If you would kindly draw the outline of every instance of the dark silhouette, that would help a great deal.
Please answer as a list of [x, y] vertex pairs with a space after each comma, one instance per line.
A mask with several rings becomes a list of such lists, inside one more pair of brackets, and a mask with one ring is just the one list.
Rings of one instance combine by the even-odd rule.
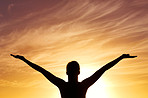
[[14, 55], [12, 54], [10, 55], [14, 57], [15, 58], [17, 58], [25, 62], [26, 63], [34, 69], [40, 72], [51, 82], [59, 88], [61, 95], [62, 98], [85, 98], [86, 93], [88, 88], [98, 80], [104, 72], [112, 67], [116, 64], [121, 60], [125, 58], [134, 58], [138, 56], [131, 56], [128, 54], [124, 54], [119, 57], [116, 59], [107, 64], [98, 70], [91, 76], [87, 78], [81, 82], [78, 82], [78, 76], [80, 73], [80, 69], [79, 64], [75, 61], [69, 62], [67, 66], [67, 70], [66, 74], [68, 75], [68, 82], [66, 82], [63, 80], [55, 76], [54, 75], [43, 68], [29, 61], [22, 56], [18, 55]]

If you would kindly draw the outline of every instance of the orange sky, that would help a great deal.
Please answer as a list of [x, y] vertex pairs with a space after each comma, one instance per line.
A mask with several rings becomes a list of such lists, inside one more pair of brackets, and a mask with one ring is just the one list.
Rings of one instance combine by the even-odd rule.
[[24, 63], [9, 56], [10, 53], [24, 55], [28, 59], [37, 64], [43, 67], [57, 76], [67, 81], [66, 71], [65, 69], [68, 62], [75, 60], [80, 63], [81, 73], [79, 76], [79, 81], [81, 81], [92, 74], [102, 66], [124, 53], [129, 53], [132, 55], [136, 55], [139, 57], [132, 59], [126, 59], [120, 62], [114, 67], [106, 72], [93, 86], [89, 88], [86, 98], [109, 98], [147, 98], [148, 94], [148, 66], [147, 68], [148, 60], [148, 12], [148, 0], [74, 0], [9, 0], [1, 0], [0, 3], [0, 73], [0, 94], [1, 98], [60, 98], [60, 94], [57, 88], [38, 72], [37, 72]]

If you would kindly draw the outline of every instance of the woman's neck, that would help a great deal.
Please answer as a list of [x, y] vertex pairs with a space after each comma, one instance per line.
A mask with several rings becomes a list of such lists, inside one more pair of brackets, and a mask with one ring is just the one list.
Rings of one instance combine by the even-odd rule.
[[75, 76], [69, 76], [68, 74], [68, 82], [73, 83], [77, 83], [78, 81], [78, 76], [77, 75]]

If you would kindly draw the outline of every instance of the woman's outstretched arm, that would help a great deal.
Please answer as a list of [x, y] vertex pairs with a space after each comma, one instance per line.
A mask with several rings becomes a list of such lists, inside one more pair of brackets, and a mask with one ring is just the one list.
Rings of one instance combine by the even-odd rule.
[[15, 58], [19, 59], [23, 61], [29, 65], [31, 67], [36, 70], [40, 72], [51, 82], [57, 86], [63, 85], [64, 82], [65, 81], [55, 76], [54, 75], [43, 68], [33, 63], [28, 60], [24, 57], [24, 56], [9, 54]]
[[120, 61], [125, 58], [134, 58], [138, 56], [131, 56], [128, 54], [124, 54], [114, 60], [110, 62], [95, 72], [93, 75], [86, 79], [82, 81], [85, 85], [87, 85], [88, 88], [90, 86], [98, 80], [104, 72], [112, 67]]
[[104, 66], [99, 70], [101, 70], [105, 71], [109, 69], [119, 62], [121, 60], [127, 58], [134, 58], [138, 56], [131, 56], [128, 54], [122, 54], [121, 56], [114, 60], [110, 62]]

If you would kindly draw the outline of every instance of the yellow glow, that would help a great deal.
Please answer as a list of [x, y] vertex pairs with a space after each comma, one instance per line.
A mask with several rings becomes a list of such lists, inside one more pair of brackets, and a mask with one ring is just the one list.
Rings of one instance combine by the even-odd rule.
[[93, 86], [89, 88], [87, 93], [86, 96], [88, 98], [109, 98], [108, 95], [105, 82], [103, 79], [99, 79]]
[[[100, 77], [88, 90], [86, 96], [86, 98], [99, 98], [97, 97], [102, 98], [109, 98], [108, 96], [107, 89], [106, 85], [107, 87], [107, 85], [105, 81], [106, 80], [102, 80], [104, 79]], [[90, 76], [96, 71], [98, 71], [92, 68], [94, 67], [82, 67], [81, 72], [82, 75], [79, 76], [79, 79], [82, 80]]]

